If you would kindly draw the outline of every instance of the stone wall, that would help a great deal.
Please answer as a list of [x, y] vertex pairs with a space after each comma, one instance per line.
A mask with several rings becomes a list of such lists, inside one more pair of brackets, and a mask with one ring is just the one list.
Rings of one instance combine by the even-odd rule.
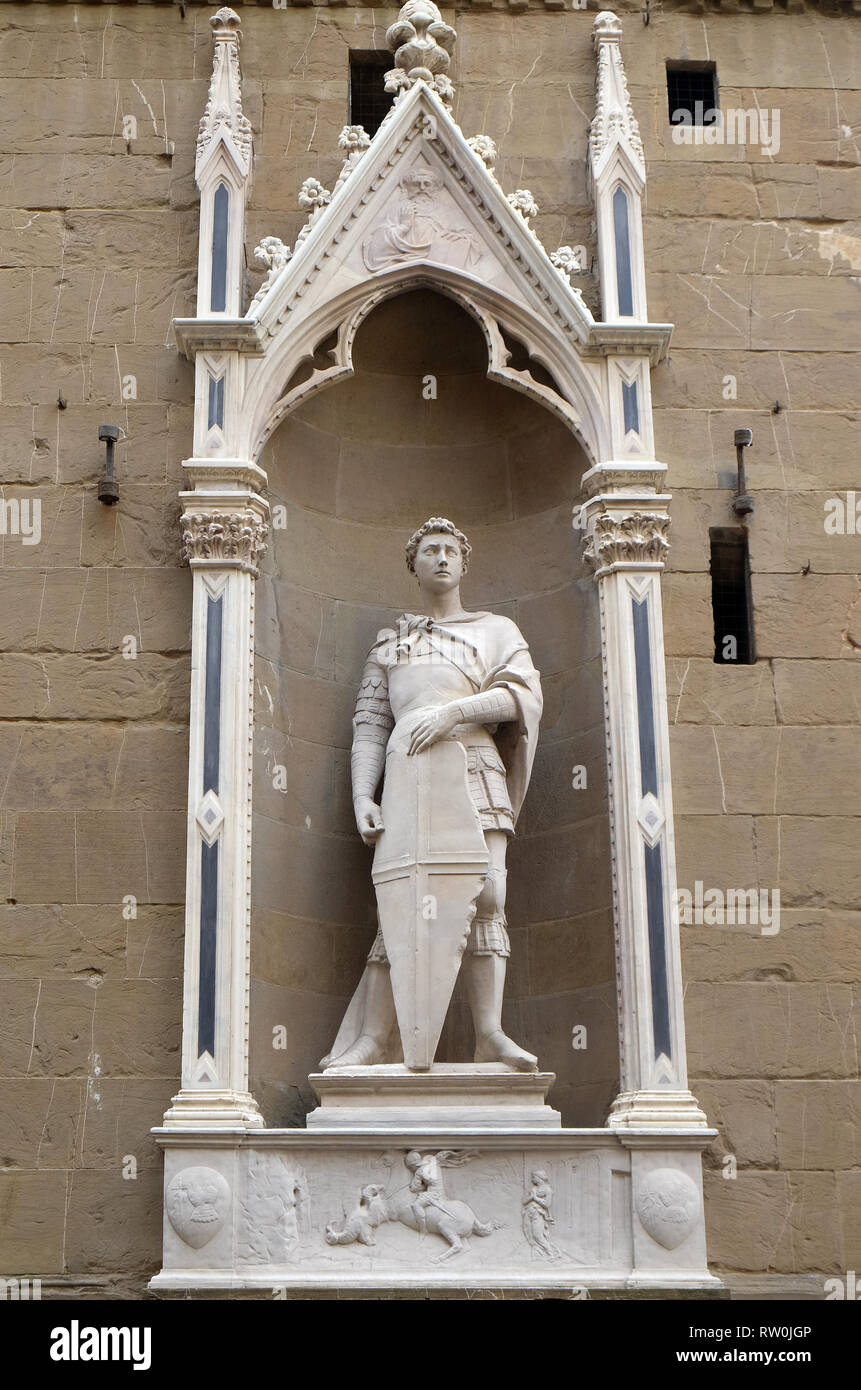
[[[207, 7], [45, 4], [0, 6], [0, 271], [5, 312], [0, 332], [0, 444], [5, 497], [42, 502], [40, 544], [3, 535], [0, 736], [5, 753], [2, 812], [2, 1112], [0, 1269], [100, 1291], [115, 1284], [136, 1297], [159, 1261], [161, 1161], [149, 1133], [178, 1083], [190, 581], [178, 560], [178, 463], [191, 452], [191, 371], [172, 346], [171, 318], [192, 312], [197, 208], [192, 172], [196, 125], [205, 101], [211, 54]], [[823, 502], [853, 487], [857, 455], [858, 233], [858, 20], [818, 11], [686, 14], [665, 5], [647, 26], [629, 9], [623, 51], [649, 166], [645, 230], [651, 319], [676, 323], [671, 358], [653, 373], [657, 446], [675, 496], [666, 618], [680, 885], [781, 889], [781, 932], [703, 926], [682, 928], [692, 1086], [720, 1133], [706, 1161], [711, 1258], [717, 1271], [838, 1273], [861, 1266], [857, 1005], [859, 972], [858, 683], [861, 610], [856, 537], [825, 534]], [[534, 226], [547, 245], [592, 244], [584, 136], [594, 104], [589, 12], [474, 8], [444, 14], [460, 33], [452, 68], [460, 123], [498, 139], [503, 186], [531, 188], [542, 208]], [[293, 241], [300, 222], [295, 193], [309, 174], [332, 186], [346, 109], [347, 47], [379, 48], [391, 9], [244, 6], [245, 104], [258, 136], [247, 254], [265, 232]], [[708, 571], [708, 527], [734, 524], [725, 481], [737, 425], [753, 427], [751, 553], [758, 661], [754, 667], [715, 667]], [[781, 150], [674, 145], [666, 119], [665, 59], [716, 60], [723, 106], [781, 108]], [[121, 424], [119, 507], [103, 508], [95, 497], [100, 422]]]

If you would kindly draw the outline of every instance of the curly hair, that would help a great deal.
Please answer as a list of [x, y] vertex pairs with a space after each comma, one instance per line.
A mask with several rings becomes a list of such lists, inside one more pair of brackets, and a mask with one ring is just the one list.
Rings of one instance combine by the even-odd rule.
[[407, 544], [405, 552], [406, 562], [409, 571], [415, 575], [414, 563], [420, 542], [428, 534], [447, 534], [453, 536], [459, 544], [462, 560], [462, 570], [465, 575], [467, 571], [472, 547], [464, 534], [448, 519], [440, 517], [431, 517], [414, 532]]

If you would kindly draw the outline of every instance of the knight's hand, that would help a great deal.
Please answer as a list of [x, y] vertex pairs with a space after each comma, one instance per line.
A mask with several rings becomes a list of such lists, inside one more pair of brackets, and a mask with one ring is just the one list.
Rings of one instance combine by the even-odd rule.
[[460, 721], [460, 716], [456, 706], [446, 705], [430, 712], [420, 719], [413, 730], [408, 751], [409, 756], [420, 753], [447, 736]]
[[356, 799], [354, 805], [357, 827], [365, 845], [373, 846], [384, 828], [381, 809], [369, 796], [361, 796]]

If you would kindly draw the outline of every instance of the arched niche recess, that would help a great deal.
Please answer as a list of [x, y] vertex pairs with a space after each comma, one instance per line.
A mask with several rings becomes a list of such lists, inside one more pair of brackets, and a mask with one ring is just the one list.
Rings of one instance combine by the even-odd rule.
[[[252, 877], [250, 1086], [270, 1127], [301, 1125], [313, 1101], [306, 1078], [329, 1047], [374, 935], [375, 915], [369, 852], [356, 834], [352, 811], [349, 760], [352, 708], [364, 658], [376, 632], [416, 603], [416, 584], [404, 565], [403, 546], [411, 531], [431, 514], [447, 515], [469, 535], [475, 553], [463, 590], [465, 605], [508, 614], [520, 625], [542, 676], [545, 708], [533, 778], [509, 858], [508, 918], [512, 942], [505, 1024], [558, 1078], [550, 1098], [567, 1126], [600, 1126], [618, 1087], [618, 1053], [598, 593], [570, 523], [588, 458], [564, 422], [531, 397], [487, 379], [487, 345], [476, 321], [448, 297], [420, 288], [386, 300], [361, 324], [353, 350], [354, 376], [308, 398], [273, 433], [261, 458], [276, 523], [258, 582], [255, 652], [254, 807]], [[456, 990], [438, 1055], [438, 1060], [470, 1060], [472, 1039], [469, 1015]]]

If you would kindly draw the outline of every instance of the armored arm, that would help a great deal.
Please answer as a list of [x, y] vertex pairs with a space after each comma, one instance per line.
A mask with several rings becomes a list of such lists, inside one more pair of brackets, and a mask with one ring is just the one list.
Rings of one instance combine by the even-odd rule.
[[351, 766], [354, 804], [361, 796], [374, 800], [384, 767], [386, 747], [394, 722], [389, 701], [386, 672], [374, 660], [368, 660], [357, 697], [353, 723], [354, 734], [351, 755]]
[[457, 712], [461, 722], [486, 724], [507, 722], [517, 719], [519, 712], [516, 698], [508, 688], [500, 686], [479, 694], [467, 697], [454, 703], [453, 707]]

